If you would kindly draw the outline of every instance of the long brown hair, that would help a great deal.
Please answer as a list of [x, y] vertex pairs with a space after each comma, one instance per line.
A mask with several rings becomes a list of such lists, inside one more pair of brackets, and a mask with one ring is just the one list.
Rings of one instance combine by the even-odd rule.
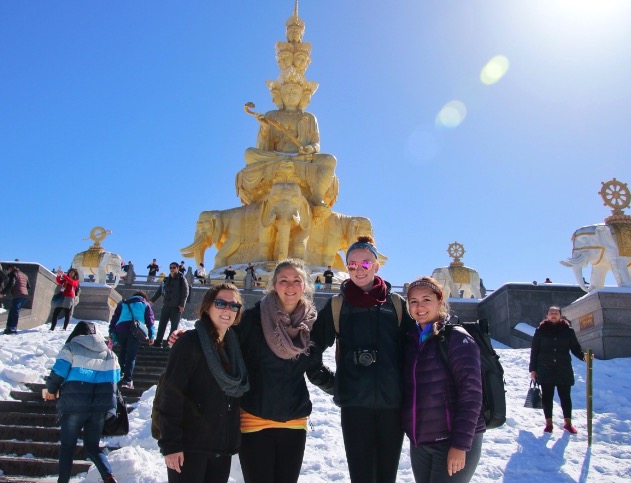
[[[232, 291], [235, 295], [235, 300], [242, 305], [243, 301], [239, 289], [232, 283], [223, 282], [208, 289], [203, 298], [199, 311], [199, 318], [207, 325], [211, 340], [218, 345], [219, 343], [219, 334], [208, 314], [210, 308], [217, 297], [217, 294], [222, 290]], [[240, 321], [243, 311], [243, 306], [237, 314], [233, 325], [237, 325]]]

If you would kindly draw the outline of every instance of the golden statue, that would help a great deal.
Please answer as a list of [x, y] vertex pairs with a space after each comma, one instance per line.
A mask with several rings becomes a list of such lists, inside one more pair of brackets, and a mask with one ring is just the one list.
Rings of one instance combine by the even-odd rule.
[[333, 206], [338, 194], [338, 183], [335, 173], [336, 160], [333, 155], [321, 153], [318, 124], [315, 116], [303, 110], [309, 103], [318, 86], [316, 82], [306, 80], [304, 73], [311, 61], [311, 45], [302, 41], [305, 28], [305, 22], [298, 17], [298, 6], [296, 1], [293, 14], [287, 21], [287, 42], [277, 42], [276, 47], [276, 56], [281, 72], [276, 81], [267, 81], [267, 86], [278, 109], [270, 111], [263, 115], [250, 111], [248, 107], [255, 107], [252, 103], [246, 104], [246, 112], [256, 117], [260, 124], [256, 147], [248, 148], [245, 152], [246, 167], [237, 174], [236, 185], [237, 193], [243, 203], [248, 204], [262, 200], [269, 192], [271, 185], [277, 182], [294, 182], [300, 185], [302, 192], [312, 206]]
[[[256, 145], [245, 150], [245, 166], [236, 175], [236, 189], [243, 206], [233, 209], [204, 211], [199, 215], [193, 243], [181, 250], [184, 257], [195, 258], [197, 263], [203, 262], [206, 249], [214, 245], [217, 251], [213, 270], [220, 274], [224, 267], [231, 265], [239, 272], [250, 262], [265, 268], [286, 257], [302, 258], [317, 273], [321, 267], [331, 266], [344, 271], [344, 261], [341, 255], [355, 241], [358, 235], [372, 235], [372, 228], [369, 218], [348, 216], [332, 211], [339, 189], [338, 179], [335, 175], [336, 157], [321, 152], [318, 125], [314, 115], [304, 110], [318, 87], [318, 83], [306, 80], [305, 73], [311, 62], [311, 44], [302, 41], [306, 25], [298, 15], [298, 4], [296, 0], [293, 13], [286, 23], [286, 40], [275, 43], [275, 53], [280, 73], [277, 79], [266, 83], [277, 109], [261, 114], [253, 111], [255, 105], [249, 102], [244, 105], [245, 111], [257, 120], [259, 127]], [[384, 263], [387, 258], [381, 254], [380, 261]]]

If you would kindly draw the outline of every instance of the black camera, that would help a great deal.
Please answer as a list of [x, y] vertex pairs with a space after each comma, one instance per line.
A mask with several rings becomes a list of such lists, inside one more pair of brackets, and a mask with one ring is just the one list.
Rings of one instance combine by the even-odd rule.
[[361, 365], [367, 367], [375, 363], [376, 361], [376, 351], [368, 349], [357, 349], [354, 353], [354, 361], [355, 365]]

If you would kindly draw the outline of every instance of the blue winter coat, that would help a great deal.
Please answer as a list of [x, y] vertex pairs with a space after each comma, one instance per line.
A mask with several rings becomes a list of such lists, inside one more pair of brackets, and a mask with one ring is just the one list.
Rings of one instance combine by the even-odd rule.
[[60, 390], [60, 398], [57, 404], [57, 408], [60, 416], [65, 413], [102, 413], [115, 411], [116, 405], [116, 384], [120, 379], [120, 369], [116, 355], [108, 349], [103, 337], [97, 334], [77, 336], [63, 346], [46, 381], [46, 387], [49, 393], [53, 394]]
[[151, 340], [155, 339], [154, 314], [151, 307], [142, 296], [137, 295], [119, 303], [115, 310], [109, 325], [109, 333], [112, 334], [129, 331], [130, 326], [133, 320], [137, 320], [141, 322], [140, 327], [147, 335]]
[[406, 335], [404, 354], [404, 396], [402, 410], [403, 427], [413, 445], [418, 446], [446, 442], [450, 442], [452, 447], [469, 452], [475, 434], [486, 431], [482, 410], [482, 391], [480, 351], [475, 341], [465, 330], [458, 327], [453, 328], [449, 337], [447, 349], [448, 366], [441, 355], [439, 344], [444, 336], [444, 328], [441, 323], [437, 335], [433, 334], [423, 342], [419, 343], [419, 329], [409, 331]]

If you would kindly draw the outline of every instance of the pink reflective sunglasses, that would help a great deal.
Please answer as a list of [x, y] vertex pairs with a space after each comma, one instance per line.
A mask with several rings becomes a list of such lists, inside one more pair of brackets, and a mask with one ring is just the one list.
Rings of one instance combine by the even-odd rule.
[[360, 262], [352, 261], [347, 263], [347, 268], [350, 272], [351, 271], [357, 270], [360, 266], [365, 270], [370, 270], [374, 264], [375, 263], [370, 260], [363, 260]]

